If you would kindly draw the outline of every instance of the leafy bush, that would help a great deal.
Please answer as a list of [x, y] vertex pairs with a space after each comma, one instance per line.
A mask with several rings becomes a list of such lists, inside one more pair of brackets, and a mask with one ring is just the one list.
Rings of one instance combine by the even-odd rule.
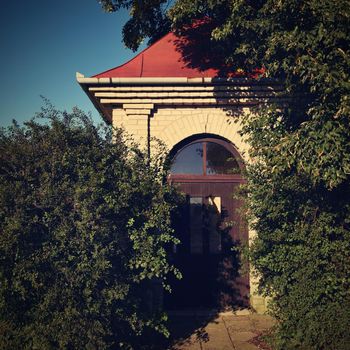
[[[255, 162], [248, 167], [248, 177], [249, 209], [253, 219], [252, 225], [258, 234], [251, 248], [251, 258], [260, 276], [261, 291], [272, 298], [272, 313], [279, 321], [275, 336], [275, 348], [280, 349], [348, 349], [350, 344], [350, 263], [350, 185], [348, 177], [335, 187], [330, 187], [321, 177], [317, 179], [307, 172], [297, 168], [285, 152], [279, 150], [280, 146], [292, 133], [286, 125], [285, 118], [281, 118], [281, 112], [266, 111], [250, 117], [243, 131], [249, 136]], [[317, 132], [322, 135], [321, 127]], [[336, 161], [333, 166], [338, 167]]]
[[0, 262], [0, 347], [7, 349], [90, 349], [131, 348], [145, 329], [153, 329], [165, 334], [164, 315], [150, 306], [146, 291], [155, 279], [166, 283], [168, 273], [178, 273], [167, 260], [166, 246], [177, 241], [173, 238], [170, 226], [170, 213], [174, 205], [175, 197], [172, 188], [163, 183], [165, 172], [161, 167], [162, 159], [149, 160], [131, 141], [126, 139], [121, 130], [111, 130], [106, 127], [96, 127], [84, 113], [77, 109], [71, 113], [59, 112], [47, 105], [38, 116], [45, 118], [45, 122], [33, 120], [21, 127], [16, 124], [0, 131]]

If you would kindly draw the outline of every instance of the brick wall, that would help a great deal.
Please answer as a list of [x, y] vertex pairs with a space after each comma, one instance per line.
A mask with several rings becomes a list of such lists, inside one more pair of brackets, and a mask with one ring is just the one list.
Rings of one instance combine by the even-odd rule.
[[[148, 137], [155, 137], [163, 141], [166, 145], [169, 151], [180, 142], [188, 137], [198, 134], [208, 133], [226, 138], [236, 147], [242, 158], [248, 161], [248, 146], [239, 134], [242, 118], [253, 111], [248, 107], [221, 107], [213, 106], [191, 107], [177, 106], [161, 107], [148, 109], [143, 107], [151, 107], [148, 105], [138, 105], [138, 109], [122, 108], [113, 109], [113, 125], [117, 127], [122, 127], [139, 143], [145, 148], [147, 144]], [[251, 305], [257, 312], [262, 313], [266, 311], [267, 307], [267, 300], [257, 294], [257, 279], [251, 274], [250, 279], [251, 301]], [[248, 235], [251, 240], [254, 236], [254, 232], [250, 230]]]
[[246, 114], [250, 112], [249, 108], [236, 109], [232, 108], [228, 110], [223, 108], [202, 107], [190, 108], [169, 108], [157, 108], [149, 114], [127, 114], [126, 110], [121, 108], [113, 110], [113, 125], [117, 127], [123, 127], [127, 132], [133, 136], [134, 140], [145, 146], [148, 137], [155, 137], [163, 141], [170, 150], [178, 143], [187, 137], [198, 134], [209, 133], [223, 137], [232, 142], [243, 157], [247, 157], [247, 146], [239, 135], [240, 124], [239, 120]]

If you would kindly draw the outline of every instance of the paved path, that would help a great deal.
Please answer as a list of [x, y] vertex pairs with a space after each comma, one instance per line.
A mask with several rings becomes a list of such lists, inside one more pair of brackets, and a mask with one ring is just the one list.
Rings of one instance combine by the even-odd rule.
[[244, 311], [237, 314], [231, 312], [209, 315], [199, 314], [175, 314], [171, 315], [171, 328], [175, 345], [167, 349], [178, 350], [248, 350], [269, 349], [256, 341], [256, 337], [273, 326], [274, 321], [270, 316], [253, 314], [247, 311]]

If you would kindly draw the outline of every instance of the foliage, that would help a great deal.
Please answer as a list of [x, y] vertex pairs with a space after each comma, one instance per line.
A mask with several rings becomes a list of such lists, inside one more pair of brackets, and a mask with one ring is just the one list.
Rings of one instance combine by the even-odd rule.
[[349, 262], [350, 252], [350, 188], [348, 179], [330, 190], [321, 178], [317, 181], [305, 171], [301, 171], [296, 167], [280, 166], [282, 158], [285, 154], [278, 152], [278, 146], [288, 134], [282, 112], [267, 112], [263, 114], [258, 114], [246, 121], [244, 132], [250, 135], [249, 139], [256, 162], [248, 167], [249, 182], [247, 187], [252, 225], [257, 234], [251, 250], [251, 259], [261, 277], [260, 282], [261, 291], [272, 298], [272, 312], [281, 321], [276, 336], [276, 349], [347, 349], [350, 344], [349, 328], [350, 314], [348, 306], [350, 302], [350, 266]]
[[140, 46], [144, 39], [149, 38], [149, 43], [153, 42], [168, 32], [170, 24], [168, 17], [166, 15], [166, 11], [168, 6], [167, 1], [161, 0], [144, 1], [124, 0], [98, 0], [102, 7], [107, 12], [112, 12], [117, 11], [122, 8], [125, 8], [129, 10], [131, 17], [123, 27], [123, 39], [126, 46], [134, 51]]
[[148, 290], [155, 279], [165, 283], [169, 273], [178, 273], [166, 258], [166, 246], [177, 241], [173, 238], [170, 226], [170, 213], [174, 205], [175, 196], [172, 189], [163, 183], [164, 172], [161, 168], [159, 159], [151, 161], [124, 136], [121, 130], [114, 130], [116, 142], [112, 142], [112, 131], [106, 127], [95, 127], [89, 118], [80, 110], [74, 109], [72, 113], [59, 112], [47, 105], [40, 114], [44, 121], [31, 120], [22, 127], [15, 124], [0, 131], [0, 228], [0, 347], [8, 349], [89, 349], [131, 348], [145, 329], [154, 329], [166, 335], [166, 330], [163, 323], [165, 316], [149, 304]]
[[[272, 298], [274, 315], [280, 320], [277, 347], [281, 349], [295, 348], [306, 349], [341, 349], [349, 348], [350, 239], [349, 234], [350, 222], [349, 185], [350, 163], [350, 86], [349, 67], [350, 27], [349, 0], [291, 0], [287, 1], [269, 0], [214, 0], [177, 0], [164, 14], [170, 26], [183, 33], [187, 25], [197, 19], [206, 19], [200, 27], [207, 26], [207, 30], [202, 31], [203, 41], [219, 61], [219, 67], [228, 67], [249, 73], [258, 67], [264, 67], [264, 78], [273, 78], [284, 84], [283, 96], [288, 102], [288, 107], [282, 106], [260, 109], [244, 119], [243, 134], [251, 146], [251, 156], [254, 161], [248, 169], [248, 187], [250, 211], [253, 227], [258, 234], [252, 249], [252, 260], [261, 276], [261, 289]], [[103, 3], [116, 3], [130, 8], [139, 1], [121, 1], [107, 0]], [[163, 1], [156, 2], [148, 0], [142, 4], [161, 10]], [[144, 32], [138, 31], [138, 38], [144, 37]]]

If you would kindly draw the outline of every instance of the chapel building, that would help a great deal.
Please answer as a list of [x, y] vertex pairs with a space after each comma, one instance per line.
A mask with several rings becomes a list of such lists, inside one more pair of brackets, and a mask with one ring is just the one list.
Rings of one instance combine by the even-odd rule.
[[[230, 307], [252, 307], [258, 312], [266, 312], [266, 300], [257, 293], [257, 283], [251, 272], [243, 272], [239, 255], [232, 251], [232, 247], [246, 243], [254, 236], [254, 231], [250, 230], [240, 209], [243, 203], [237, 194], [239, 186], [244, 182], [244, 167], [249, 161], [248, 146], [239, 134], [241, 120], [256, 107], [276, 100], [276, 93], [280, 88], [276, 83], [251, 76], [246, 78], [240, 74], [224, 74], [201, 57], [192, 43], [186, 48], [187, 41], [173, 33], [169, 33], [125, 64], [90, 77], [77, 73], [77, 80], [106, 122], [116, 127], [122, 127], [138, 142], [152, 154], [152, 138], [158, 138], [167, 145], [172, 162], [169, 180], [186, 194], [187, 201], [175, 226], [182, 242], [174, 252], [175, 262], [183, 274], [183, 280], [174, 281], [172, 296], [164, 295], [163, 305], [168, 308], [219, 307], [223, 309]], [[193, 62], [193, 58], [206, 62], [199, 67]]]

